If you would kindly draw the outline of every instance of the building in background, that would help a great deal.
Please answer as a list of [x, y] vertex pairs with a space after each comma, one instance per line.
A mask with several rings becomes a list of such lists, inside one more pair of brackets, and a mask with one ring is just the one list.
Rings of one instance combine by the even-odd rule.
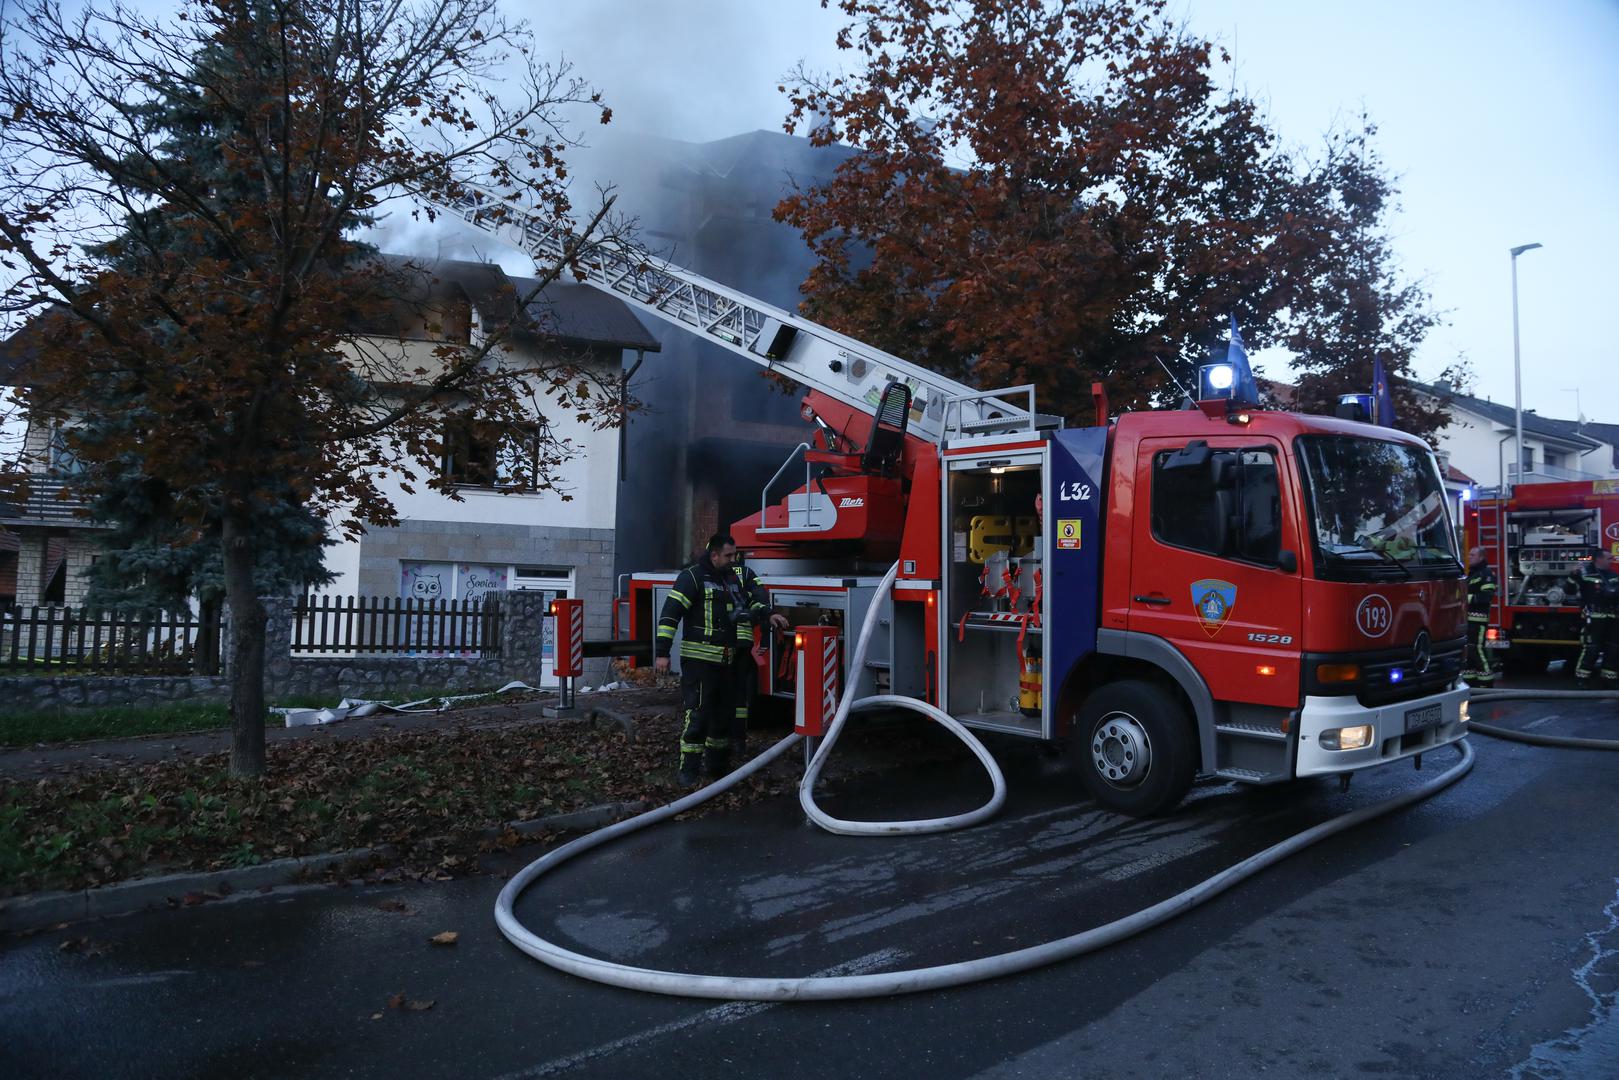
[[1542, 417], [1532, 410], [1522, 412], [1524, 458], [1521, 470], [1515, 461], [1516, 415], [1513, 406], [1455, 392], [1448, 387], [1416, 384], [1416, 389], [1445, 400], [1453, 419], [1437, 436], [1438, 450], [1449, 465], [1467, 475], [1479, 488], [1493, 492], [1504, 485], [1568, 481], [1600, 480], [1619, 477], [1619, 458], [1616, 454], [1619, 425], [1588, 423]]
[[[609, 634], [621, 433], [580, 423], [569, 410], [555, 410], [530, 430], [508, 433], [518, 446], [533, 446], [541, 424], [578, 447], [554, 491], [517, 490], [503, 470], [501, 447], [480, 444], [464, 418], [448, 411], [444, 416], [446, 453], [439, 465], [454, 481], [458, 499], [390, 474], [379, 484], [400, 517], [395, 527], [376, 528], [327, 548], [326, 563], [337, 579], [322, 591], [344, 595], [473, 601], [502, 589], [541, 589], [558, 596], [584, 596], [590, 636]], [[429, 369], [432, 350], [444, 341], [478, 342], [485, 326], [504, 324], [514, 317], [516, 299], [532, 291], [536, 281], [509, 275], [496, 265], [471, 261], [385, 258], [396, 265], [402, 285], [391, 309], [366, 313], [359, 328], [376, 347], [416, 355]], [[30, 424], [25, 439], [30, 493], [26, 501], [6, 505], [4, 524], [17, 538], [15, 602], [22, 607], [46, 604], [77, 606], [85, 594], [84, 573], [97, 554], [95, 535], [102, 527], [82, 516], [78, 501], [62, 498], [64, 480], [78, 466], [64, 448], [61, 432], [46, 424]], [[618, 385], [630, 353], [636, 360], [661, 346], [621, 301], [586, 286], [557, 282], [547, 287], [518, 323], [532, 328], [514, 332], [506, 362], [520, 365], [543, 352], [594, 367], [609, 385]], [[7, 344], [6, 360], [25, 373], [28, 354], [18, 335]]]

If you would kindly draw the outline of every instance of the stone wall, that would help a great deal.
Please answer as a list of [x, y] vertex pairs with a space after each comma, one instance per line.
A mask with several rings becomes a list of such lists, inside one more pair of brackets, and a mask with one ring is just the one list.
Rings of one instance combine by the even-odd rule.
[[229, 699], [228, 681], [222, 677], [184, 676], [127, 676], [33, 677], [0, 677], [0, 711], [22, 711], [95, 708], [111, 706], [152, 707], [175, 703], [224, 703]]
[[[499, 655], [444, 657], [403, 656], [291, 657], [291, 635], [294, 601], [290, 598], [265, 598], [267, 613], [265, 689], [267, 701], [272, 704], [292, 698], [383, 698], [428, 691], [492, 689], [516, 679], [537, 686], [545, 605], [539, 593], [517, 591], [499, 594], [505, 615]], [[223, 677], [105, 676], [70, 677], [0, 677], [0, 711], [133, 705], [147, 706], [179, 701], [227, 702], [229, 681]], [[231, 640], [228, 618], [221, 653], [228, 666]]]

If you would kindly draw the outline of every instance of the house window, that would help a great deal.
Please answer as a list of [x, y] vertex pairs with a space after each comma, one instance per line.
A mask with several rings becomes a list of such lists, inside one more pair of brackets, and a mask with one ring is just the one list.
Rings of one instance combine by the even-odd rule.
[[69, 426], [53, 423], [48, 447], [47, 460], [48, 472], [53, 475], [62, 476], [78, 475], [84, 472], [84, 467], [68, 445]]
[[524, 491], [535, 491], [543, 429], [539, 424], [499, 425], [458, 415], [447, 422], [445, 441], [444, 473], [457, 486]]
[[1523, 459], [1522, 468], [1525, 473], [1529, 473], [1533, 472], [1535, 467], [1534, 456], [1535, 452], [1533, 447], [1527, 446], [1523, 448]]

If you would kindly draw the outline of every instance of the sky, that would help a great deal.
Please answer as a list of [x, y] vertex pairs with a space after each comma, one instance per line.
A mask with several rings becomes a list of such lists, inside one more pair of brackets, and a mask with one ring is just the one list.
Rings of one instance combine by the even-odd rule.
[[[1570, 418], [1619, 423], [1619, 338], [1607, 327], [1619, 298], [1619, 0], [1548, 0], [1536, 4], [1499, 0], [1360, 0], [1302, 4], [1280, 0], [1171, 0], [1169, 13], [1192, 30], [1225, 46], [1234, 61], [1221, 77], [1266, 105], [1273, 126], [1291, 143], [1313, 150], [1332, 125], [1350, 125], [1364, 109], [1379, 128], [1376, 147], [1401, 186], [1401, 208], [1390, 220], [1403, 273], [1424, 283], [1447, 324], [1433, 330], [1416, 357], [1417, 375], [1431, 379], [1460, 356], [1472, 363], [1478, 394], [1511, 405], [1514, 391], [1510, 248], [1540, 242], [1518, 260], [1523, 408]], [[757, 129], [779, 130], [787, 107], [776, 87], [800, 60], [813, 70], [837, 71], [853, 62], [832, 44], [842, 18], [811, 0], [537, 0], [521, 9], [534, 23], [542, 53], [564, 55], [603, 92], [619, 129], [701, 142]], [[1274, 352], [1256, 355], [1270, 377], [1285, 377]]]

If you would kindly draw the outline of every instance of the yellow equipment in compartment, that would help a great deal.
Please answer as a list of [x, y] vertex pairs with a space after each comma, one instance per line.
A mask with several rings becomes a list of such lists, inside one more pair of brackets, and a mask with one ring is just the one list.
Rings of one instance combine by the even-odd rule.
[[1018, 700], [1019, 709], [1025, 716], [1041, 716], [1042, 665], [1040, 656], [1024, 656], [1020, 672]]
[[1002, 551], [1010, 555], [1018, 540], [1012, 518], [1007, 516], [975, 515], [969, 520], [968, 553], [969, 562], [982, 565], [994, 552]]

